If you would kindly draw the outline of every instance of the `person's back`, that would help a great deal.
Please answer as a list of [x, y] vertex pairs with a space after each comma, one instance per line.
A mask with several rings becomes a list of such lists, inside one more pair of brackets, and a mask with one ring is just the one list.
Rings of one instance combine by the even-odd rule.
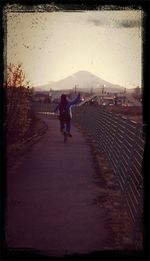
[[59, 110], [60, 129], [63, 133], [64, 127], [65, 122], [66, 124], [66, 129], [69, 136], [69, 137], [73, 137], [72, 136], [70, 132], [71, 126], [71, 106], [79, 102], [80, 98], [80, 93], [78, 93], [77, 98], [72, 101], [68, 101], [66, 95], [64, 94], [61, 95], [61, 100], [59, 104], [57, 106], [54, 111], [55, 112]]
[[66, 120], [70, 120], [70, 116], [69, 105], [67, 100], [63, 101], [61, 101], [59, 105], [59, 115], [60, 119], [64, 120], [68, 121]]

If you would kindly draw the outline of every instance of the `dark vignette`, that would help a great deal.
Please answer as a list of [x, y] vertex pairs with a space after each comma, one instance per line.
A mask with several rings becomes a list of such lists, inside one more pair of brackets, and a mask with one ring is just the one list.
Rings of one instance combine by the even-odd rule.
[[6, 127], [4, 123], [5, 115], [5, 97], [3, 85], [4, 79], [4, 74], [3, 76], [4, 68], [3, 56], [4, 42], [4, 37], [3, 18], [3, 3], [0, 3], [0, 52], [0, 79], [0, 128], [0, 146], [1, 150], [0, 157], [0, 165], [1, 169], [0, 182], [0, 208], [1, 206], [0, 213], [0, 259], [3, 255], [5, 247], [6, 248], [4, 231], [5, 225], [5, 216], [6, 198], [6, 151], [5, 147], [6, 141]]
[[[53, 260], [57, 259], [64, 260], [105, 260], [149, 260], [150, 256], [149, 247], [150, 243], [149, 239], [150, 231], [149, 217], [150, 219], [149, 200], [149, 189], [150, 185], [149, 176], [150, 171], [149, 160], [149, 135], [150, 130], [149, 125], [150, 119], [149, 110], [150, 112], [149, 103], [149, 99], [150, 95], [149, 91], [150, 81], [149, 75], [150, 59], [149, 61], [150, 53], [149, 33], [150, 31], [150, 4], [148, 0], [143, 1], [141, 0], [93, 0], [94, 1], [78, 0], [65, 1], [58, 0], [54, 1], [44, 0], [2, 0], [0, 4], [0, 31], [1, 35], [0, 50], [1, 50], [0, 57], [1, 61], [0, 65], [1, 71], [4, 72], [4, 65], [5, 61], [3, 55], [7, 56], [7, 53], [4, 54], [4, 45], [7, 45], [4, 33], [5, 21], [5, 17], [3, 17], [3, 13], [6, 6], [8, 4], [11, 11], [15, 12], [16, 8], [21, 12], [36, 12], [37, 10], [41, 12], [50, 11], [63, 11], [67, 12], [72, 11], [99, 10], [103, 9], [108, 10], [117, 10], [132, 9], [136, 10], [141, 9], [144, 11], [143, 30], [143, 93], [143, 115], [144, 133], [146, 141], [143, 162], [144, 192], [144, 206], [143, 225], [144, 247], [144, 251], [109, 251], [95, 252], [88, 255], [73, 255], [61, 257], [60, 258], [54, 257], [43, 256], [40, 252], [28, 249], [8, 249], [5, 240], [5, 215], [7, 194], [6, 187], [6, 151], [5, 147], [6, 141], [6, 127], [4, 124], [6, 110], [5, 96], [3, 87], [4, 75], [1, 73], [0, 81], [1, 85], [0, 92], [0, 100], [1, 104], [0, 117], [1, 124], [0, 135], [1, 138], [0, 143], [2, 151], [1, 156], [1, 163], [2, 175], [0, 176], [1, 180], [0, 205], [1, 205], [0, 226], [1, 235], [0, 239], [1, 255], [1, 260]], [[15, 4], [14, 9], [11, 5]], [[48, 8], [47, 4], [51, 4]]]

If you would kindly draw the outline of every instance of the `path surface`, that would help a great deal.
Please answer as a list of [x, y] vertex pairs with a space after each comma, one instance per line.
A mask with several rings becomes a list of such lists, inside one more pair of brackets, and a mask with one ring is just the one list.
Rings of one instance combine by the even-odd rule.
[[59, 121], [47, 119], [48, 129], [47, 133], [35, 144], [30, 149], [22, 158], [15, 171], [8, 172], [7, 221], [7, 244], [9, 248], [18, 248], [39, 250], [50, 255], [56, 256], [77, 253], [86, 253], [103, 250], [110, 246], [111, 242], [111, 233], [109, 228], [108, 215], [105, 210], [100, 208], [95, 202], [99, 196], [99, 188], [103, 186], [103, 181], [99, 173], [95, 171], [93, 158], [90, 147], [78, 129], [74, 127], [72, 129], [73, 138], [69, 140], [67, 144], [63, 144], [63, 137], [59, 132]]

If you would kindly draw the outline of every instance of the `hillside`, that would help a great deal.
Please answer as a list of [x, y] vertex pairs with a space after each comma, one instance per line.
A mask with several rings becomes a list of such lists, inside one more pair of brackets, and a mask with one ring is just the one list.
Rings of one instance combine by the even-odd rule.
[[109, 82], [104, 80], [89, 72], [85, 71], [80, 71], [76, 73], [59, 81], [51, 83], [46, 85], [40, 86], [37, 87], [44, 90], [48, 90], [53, 89], [53, 90], [66, 89], [72, 89], [76, 87], [81, 90], [82, 89], [87, 90], [85, 89], [90, 89], [92, 88], [94, 90], [101, 88], [105, 85], [106, 90], [113, 88], [116, 91], [123, 90], [124, 88], [118, 85], [115, 85]]

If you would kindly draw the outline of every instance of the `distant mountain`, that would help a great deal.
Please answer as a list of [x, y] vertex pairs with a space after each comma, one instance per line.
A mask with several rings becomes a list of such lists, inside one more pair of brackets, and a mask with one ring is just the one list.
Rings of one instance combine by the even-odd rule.
[[76, 87], [81, 90], [84, 89], [84, 90], [88, 89], [88, 90], [92, 88], [93, 90], [96, 89], [102, 88], [104, 85], [107, 90], [112, 88], [118, 90], [123, 90], [124, 88], [118, 85], [115, 85], [107, 81], [106, 81], [91, 73], [86, 71], [80, 71], [70, 76], [56, 82], [52, 82], [52, 83], [41, 86], [39, 86], [37, 87], [44, 90], [48, 90], [52, 89], [54, 90], [67, 89], [72, 89]]
[[50, 85], [54, 83], [55, 82], [51, 81], [49, 83], [44, 85], [36, 86], [33, 88], [37, 91], [41, 91], [46, 90], [44, 91], [49, 91], [50, 87]]

